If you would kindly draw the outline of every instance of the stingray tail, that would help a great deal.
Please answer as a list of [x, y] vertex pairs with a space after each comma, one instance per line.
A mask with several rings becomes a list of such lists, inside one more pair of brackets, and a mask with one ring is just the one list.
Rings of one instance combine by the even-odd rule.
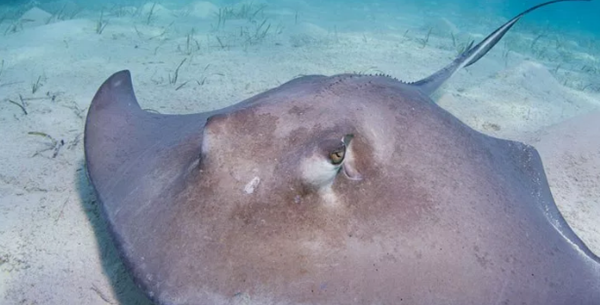
[[526, 14], [541, 7], [558, 2], [577, 1], [592, 1], [590, 0], [554, 0], [537, 5], [524, 11], [501, 26], [479, 43], [473, 47], [473, 42], [471, 42], [464, 52], [457, 57], [452, 63], [428, 77], [410, 84], [419, 87], [421, 91], [429, 95], [433, 93], [439, 88], [460, 69], [467, 67], [475, 63], [491, 50], [512, 27], [515, 24]]

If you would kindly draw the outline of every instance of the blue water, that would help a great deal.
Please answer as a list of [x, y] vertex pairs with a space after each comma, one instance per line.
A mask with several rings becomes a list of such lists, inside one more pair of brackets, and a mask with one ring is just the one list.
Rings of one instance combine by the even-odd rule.
[[[412, 11], [417, 13], [427, 11], [445, 14], [457, 14], [465, 18], [475, 15], [482, 17], [492, 17], [497, 16], [510, 17], [529, 7], [542, 2], [534, 0], [514, 0], [510, 1], [500, 0], [492, 0], [486, 1], [478, 0], [458, 1], [454, 0], [444, 1], [440, 0], [436, 1], [427, 0], [423, 1], [410, 1], [406, 0], [394, 1], [359, 1], [355, 0], [343, 1], [323, 1], [308, 0], [304, 1], [254, 1], [256, 3], [264, 3], [274, 7], [293, 7], [300, 3], [326, 8], [341, 5], [345, 7], [355, 6], [375, 8], [380, 8], [388, 12], [395, 12], [405, 15], [407, 7]], [[531, 23], [542, 23], [551, 22], [554, 26], [566, 29], [588, 32], [600, 32], [600, 23], [598, 19], [600, 12], [600, 1], [591, 1], [587, 3], [564, 3], [544, 9], [538, 11], [527, 18]], [[105, 1], [99, 0], [95, 1], [87, 0], [59, 1], [40, 0], [35, 2], [41, 7], [50, 7], [57, 8], [67, 3], [76, 4], [84, 8], [90, 8], [109, 7], [113, 5], [125, 5], [138, 6], [150, 1], [131, 0], [133, 1], [115, 0]], [[2, 0], [0, 5], [9, 6], [17, 9], [21, 9], [31, 6], [31, 1], [17, 0]], [[164, 4], [171, 6], [186, 5], [195, 1], [183, 0], [181, 1], [157, 1], [157, 3]], [[213, 2], [217, 5], [233, 5], [241, 1], [221, 0]], [[251, 4], [253, 1], [246, 1]]]
[[[356, 9], [362, 10], [366, 9], [380, 16], [388, 16], [392, 15], [403, 16], [409, 14], [425, 17], [434, 15], [445, 16], [456, 21], [481, 20], [500, 17], [505, 18], [511, 17], [523, 10], [540, 2], [535, 0], [506, 1], [500, 0], [483, 1], [479, 0], [459, 1], [364, 1], [323, 1], [308, 0], [304, 1], [254, 1], [256, 3], [265, 3], [270, 7], [295, 8], [305, 6], [311, 6], [326, 14], [328, 9], [332, 19], [341, 18], [349, 22], [348, 18], [361, 20], [360, 14], [350, 14], [349, 11]], [[548, 26], [566, 31], [586, 33], [591, 34], [600, 33], [600, 23], [598, 19], [600, 12], [600, 1], [593, 1], [586, 3], [565, 3], [557, 4], [539, 10], [527, 17], [523, 22], [533, 25]], [[46, 9], [51, 13], [61, 9], [64, 4], [70, 9], [74, 4], [80, 8], [94, 10], [116, 6], [139, 6], [151, 1], [134, 0], [130, 1], [117, 0], [105, 1], [78, 0], [70, 1], [54, 1], [43, 0], [34, 2], [40, 7]], [[32, 1], [10, 0], [4, 0], [0, 4], [10, 8], [18, 13], [32, 6]], [[187, 5], [195, 1], [183, 0], [181, 1], [156, 1], [170, 8]], [[230, 6], [241, 1], [221, 0], [223, 1], [214, 1], [215, 5]], [[369, 23], [362, 23], [363, 29], [369, 29]]]

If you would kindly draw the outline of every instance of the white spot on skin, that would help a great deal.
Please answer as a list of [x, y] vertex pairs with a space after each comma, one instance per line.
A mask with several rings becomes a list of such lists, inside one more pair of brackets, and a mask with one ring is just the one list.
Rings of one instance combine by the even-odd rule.
[[321, 236], [317, 236], [315, 237], [302, 242], [302, 245], [304, 248], [312, 253], [318, 253], [323, 250], [324, 242], [323, 243]]
[[334, 178], [336, 177], [339, 166], [333, 165], [322, 157], [314, 155], [302, 162], [301, 172], [303, 179], [308, 183], [320, 189], [321, 188], [329, 186], [333, 183]]
[[252, 194], [258, 186], [260, 183], [260, 178], [257, 176], [256, 175], [250, 182], [246, 184], [244, 188], [244, 192], [247, 194]]
[[324, 201], [327, 204], [324, 206], [331, 207], [336, 207], [340, 206], [340, 204], [337, 196], [330, 186], [326, 186], [328, 187], [322, 188], [319, 192], [320, 196]]
[[205, 127], [204, 131], [203, 138], [201, 146], [201, 154], [203, 155], [207, 155], [210, 150], [211, 136], [212, 136]]

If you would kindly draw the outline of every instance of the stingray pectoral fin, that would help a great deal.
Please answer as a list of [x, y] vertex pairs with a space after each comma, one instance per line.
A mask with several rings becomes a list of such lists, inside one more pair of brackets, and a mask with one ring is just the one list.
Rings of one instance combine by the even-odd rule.
[[592, 1], [590, 0], [554, 0], [534, 6], [524, 11], [513, 18], [494, 31], [474, 47], [469, 46], [450, 64], [428, 77], [410, 84], [417, 86], [426, 94], [431, 95], [459, 70], [475, 63], [491, 50], [513, 26], [515, 24], [526, 14], [539, 8], [547, 5], [559, 2], [584, 1]]
[[104, 82], [96, 93], [91, 106], [97, 111], [104, 109], [115, 110], [126, 112], [139, 112], [141, 109], [134, 94], [130, 71], [124, 70], [115, 73]]
[[[122, 71], [115, 74], [105, 81], [96, 94], [89, 109], [86, 121], [84, 141], [87, 171], [101, 207], [117, 245], [126, 264], [131, 269], [138, 280], [143, 272], [139, 256], [135, 256], [133, 246], [140, 239], [145, 246], [151, 243], [145, 239], [150, 237], [146, 231], [140, 229], [140, 223], [151, 222], [169, 209], [166, 190], [178, 189], [190, 169], [199, 159], [202, 134], [207, 115], [203, 113], [188, 115], [165, 115], [148, 112], [141, 109], [135, 97], [129, 71]], [[141, 254], [148, 249], [135, 249]]]
[[[135, 96], [129, 71], [121, 71], [114, 74], [103, 83], [93, 99], [87, 115], [84, 140], [87, 167], [95, 187], [114, 187], [107, 184], [115, 184], [121, 175], [132, 170], [143, 173], [142, 169], [133, 167], [138, 166], [145, 168], [141, 163], [155, 161], [157, 152], [166, 150], [179, 144], [183, 138], [192, 135], [200, 138], [206, 115], [201, 114], [189, 115], [165, 115], [148, 112], [141, 109]], [[197, 147], [198, 151], [200, 145], [198, 141]]]
[[513, 164], [515, 170], [521, 174], [511, 182], [517, 185], [526, 185], [529, 190], [534, 194], [538, 204], [538, 207], [546, 217], [548, 221], [556, 230], [561, 235], [580, 251], [593, 260], [598, 261], [598, 259], [585, 244], [575, 233], [568, 224], [562, 215], [555, 203], [548, 184], [541, 158], [536, 149], [531, 146], [518, 142], [503, 140], [498, 140], [499, 146], [499, 151], [503, 151], [502, 156], [498, 155], [497, 158], [505, 158], [505, 165]]
[[[188, 115], [166, 115], [148, 112], [141, 109], [134, 94], [130, 73], [126, 70], [114, 74], [103, 83], [96, 94], [89, 109], [86, 121], [84, 140], [86, 163], [89, 176], [106, 210], [111, 210], [116, 202], [123, 202], [123, 196], [130, 196], [135, 191], [139, 191], [142, 185], [154, 187], [153, 180], [164, 182], [169, 180], [170, 176], [178, 175], [199, 158], [203, 127], [208, 115], [203, 113]], [[154, 166], [168, 168], [160, 176], [148, 174], [155, 170]], [[127, 208], [120, 205], [119, 209]]]

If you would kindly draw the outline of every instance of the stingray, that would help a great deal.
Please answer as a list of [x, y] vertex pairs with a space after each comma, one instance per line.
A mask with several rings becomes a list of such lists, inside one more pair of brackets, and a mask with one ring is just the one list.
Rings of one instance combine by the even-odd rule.
[[157, 304], [484, 304], [600, 304], [600, 262], [565, 222], [553, 200], [539, 155], [533, 147], [517, 142], [499, 139], [477, 132], [437, 105], [430, 96], [459, 69], [471, 65], [487, 53], [523, 15], [552, 1], [533, 7], [507, 22], [475, 46], [471, 45], [449, 65], [423, 80], [408, 84], [383, 75], [304, 76], [223, 109], [187, 115], [165, 115], [142, 110], [135, 97], [129, 71], [117, 72], [102, 84], [90, 105], [85, 128], [86, 166], [109, 229], [125, 265], [143, 291]]

